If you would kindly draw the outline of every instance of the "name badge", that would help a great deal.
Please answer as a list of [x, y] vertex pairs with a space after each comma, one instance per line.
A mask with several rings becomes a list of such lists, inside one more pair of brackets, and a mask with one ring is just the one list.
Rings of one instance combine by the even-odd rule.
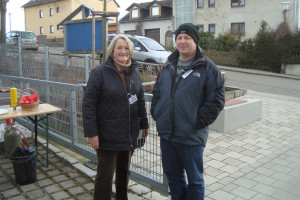
[[189, 76], [192, 72], [194, 70], [189, 70], [185, 72], [182, 76], [184, 79]]
[[136, 102], [137, 100], [137, 98], [136, 93], [135, 95], [131, 95], [131, 97], [129, 99], [129, 103], [132, 104]]

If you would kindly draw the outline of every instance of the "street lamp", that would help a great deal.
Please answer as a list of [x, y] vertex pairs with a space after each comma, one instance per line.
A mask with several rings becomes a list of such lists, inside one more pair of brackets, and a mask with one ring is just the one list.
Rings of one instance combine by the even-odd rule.
[[283, 9], [282, 13], [283, 11], [284, 21], [285, 23], [286, 21], [286, 14], [288, 10], [289, 6], [291, 3], [292, 2], [282, 2], [281, 4]]

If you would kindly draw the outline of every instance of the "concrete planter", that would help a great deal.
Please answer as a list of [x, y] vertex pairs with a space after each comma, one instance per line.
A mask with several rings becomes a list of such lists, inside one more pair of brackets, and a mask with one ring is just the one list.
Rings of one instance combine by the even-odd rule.
[[225, 87], [225, 101], [229, 101], [228, 100], [236, 98], [241, 96], [246, 95], [247, 91], [248, 90], [238, 88], [230, 87]]
[[[243, 99], [238, 102], [224, 107], [224, 108], [221, 112], [218, 117], [215, 121], [210, 127], [211, 130], [217, 131], [223, 133], [229, 132], [233, 130], [246, 125], [250, 123], [258, 120], [262, 118], [262, 102], [261, 100], [253, 99]], [[240, 99], [234, 99], [231, 101], [235, 101]]]

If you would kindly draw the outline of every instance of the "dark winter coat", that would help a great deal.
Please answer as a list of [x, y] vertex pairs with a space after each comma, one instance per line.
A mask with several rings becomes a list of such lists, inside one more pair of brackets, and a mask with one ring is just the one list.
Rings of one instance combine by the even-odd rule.
[[[84, 133], [86, 137], [99, 135], [99, 149], [106, 150], [129, 150], [135, 148], [139, 129], [138, 118], [141, 118], [140, 127], [141, 129], [148, 128], [148, 123], [145, 105], [144, 94], [137, 63], [133, 60], [130, 69], [130, 75], [127, 91], [120, 76], [113, 64], [113, 60], [110, 56], [107, 61], [94, 69], [91, 73], [85, 91], [82, 107], [83, 117]], [[130, 104], [128, 99], [135, 94], [138, 100], [134, 103]]]
[[[195, 59], [187, 70], [183, 71], [177, 83], [176, 82], [176, 69], [179, 53], [177, 50], [169, 56], [166, 65], [159, 74], [154, 87], [151, 111], [152, 116], [156, 122], [158, 132], [161, 137], [170, 141], [183, 144], [192, 145], [205, 145], [208, 135], [209, 125], [213, 123], [224, 106], [225, 98], [224, 81], [219, 70], [213, 62], [204, 56], [201, 49], [197, 48]], [[185, 72], [187, 76], [182, 76]]]

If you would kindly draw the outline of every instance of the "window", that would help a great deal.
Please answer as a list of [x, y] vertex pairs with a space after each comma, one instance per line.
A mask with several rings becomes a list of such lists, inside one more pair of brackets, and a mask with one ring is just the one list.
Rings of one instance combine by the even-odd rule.
[[159, 8], [160, 8], [158, 4], [154, 4], [151, 8], [151, 16], [159, 16], [160, 15]]
[[56, 9], [57, 14], [58, 13], [59, 13], [60, 8], [58, 6]]
[[233, 7], [244, 6], [245, 4], [245, 0], [231, 0], [231, 6]]
[[12, 33], [11, 31], [11, 37], [20, 37], [20, 32], [13, 31]]
[[53, 16], [53, 8], [50, 8], [50, 16]]
[[43, 18], [43, 11], [41, 9], [39, 12], [40, 18]]
[[131, 10], [131, 18], [138, 18], [139, 16], [139, 9], [137, 7], [133, 7]]
[[215, 33], [215, 24], [209, 24], [209, 32], [214, 33]]
[[197, 26], [199, 30], [199, 32], [203, 32], [204, 30], [204, 25], [197, 25]]
[[44, 30], [43, 32], [43, 27], [40, 27], [40, 34], [43, 34]]
[[57, 30], [61, 29], [60, 28], [58, 24], [57, 26]]
[[215, 7], [215, 0], [208, 0], [208, 7]]
[[204, 6], [204, 0], [197, 0], [197, 8], [203, 8]]
[[53, 33], [54, 32], [54, 28], [53, 25], [50, 25], [50, 33]]
[[231, 29], [232, 33], [237, 34], [245, 34], [245, 23], [232, 23], [231, 25]]

